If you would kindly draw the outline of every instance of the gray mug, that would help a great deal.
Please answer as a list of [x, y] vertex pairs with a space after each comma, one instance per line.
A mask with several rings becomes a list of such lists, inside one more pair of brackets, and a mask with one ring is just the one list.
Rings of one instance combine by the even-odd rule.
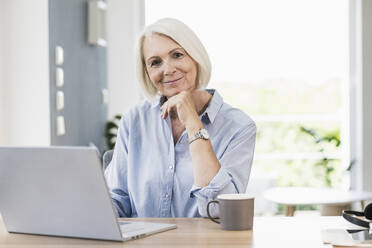
[[[207, 205], [207, 212], [209, 219], [219, 224], [221, 224], [221, 228], [225, 230], [248, 230], [253, 228], [254, 204], [254, 198], [247, 194], [222, 194], [217, 196], [217, 200], [210, 201]], [[220, 221], [215, 218], [211, 217], [209, 209], [211, 203], [215, 203], [219, 205], [219, 209]]]

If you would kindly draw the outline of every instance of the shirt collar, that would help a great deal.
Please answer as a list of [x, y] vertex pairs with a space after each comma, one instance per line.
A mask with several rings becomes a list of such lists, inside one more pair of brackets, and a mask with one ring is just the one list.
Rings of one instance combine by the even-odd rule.
[[[214, 89], [205, 89], [208, 93], [212, 95], [212, 98], [206, 110], [202, 113], [201, 118], [202, 116], [202, 120], [205, 120], [205, 118], [208, 118], [210, 123], [213, 123], [218, 112], [222, 106], [223, 102], [223, 99], [219, 93]], [[152, 103], [152, 107], [157, 107], [157, 106], [161, 107], [164, 103], [166, 101], [166, 97], [161, 95], [156, 96], [156, 100]]]
[[155, 98], [151, 103], [151, 106], [154, 108], [158, 106], [161, 107], [164, 102], [164, 99], [166, 99], [166, 97], [162, 95], [157, 94]]
[[213, 123], [215, 119], [217, 114], [221, 108], [223, 104], [223, 99], [219, 93], [214, 89], [206, 89], [207, 92], [212, 95], [212, 98], [207, 108], [202, 115], [202, 119], [203, 119], [205, 115], [209, 118], [209, 122], [212, 123]]

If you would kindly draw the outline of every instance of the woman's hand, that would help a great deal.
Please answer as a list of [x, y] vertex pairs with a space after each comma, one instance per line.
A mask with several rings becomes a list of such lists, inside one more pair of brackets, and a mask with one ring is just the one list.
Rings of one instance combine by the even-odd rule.
[[[205, 104], [207, 104], [212, 96], [201, 90], [196, 90], [192, 92], [183, 91], [178, 94], [171, 97], [161, 106], [162, 114], [162, 118], [166, 119], [168, 115], [172, 117], [172, 113], [176, 112], [179, 120], [185, 127], [189, 137], [191, 137], [204, 126], [199, 117], [198, 112], [204, 109]], [[190, 153], [193, 165], [194, 183], [196, 186], [203, 187], [207, 186], [219, 170], [221, 166], [215, 154], [210, 140], [199, 139], [191, 144], [190, 145]]]
[[195, 129], [199, 130], [201, 128], [202, 124], [200, 120], [196, 109], [195, 100], [198, 99], [198, 92], [191, 93], [187, 91], [183, 91], [178, 94], [169, 98], [161, 107], [162, 113], [161, 115], [164, 120], [168, 115], [172, 117], [173, 113], [177, 115], [179, 119], [186, 129]]

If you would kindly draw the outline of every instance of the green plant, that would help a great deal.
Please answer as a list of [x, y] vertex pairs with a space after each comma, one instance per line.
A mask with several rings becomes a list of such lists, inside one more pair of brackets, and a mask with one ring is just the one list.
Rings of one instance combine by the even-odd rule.
[[115, 115], [113, 119], [108, 121], [107, 122], [105, 128], [105, 134], [104, 134], [106, 141], [107, 146], [109, 150], [113, 149], [115, 146], [117, 133], [118, 129], [118, 125], [120, 121], [121, 117], [121, 115]]
[[[338, 130], [324, 135], [323, 136], [319, 134], [319, 133], [312, 129], [306, 128], [301, 126], [300, 131], [305, 133], [311, 136], [314, 140], [318, 147], [318, 151], [322, 153], [323, 157], [323, 158], [316, 162], [315, 165], [320, 167], [323, 169], [325, 177], [325, 184], [329, 187], [333, 187], [332, 183], [331, 176], [332, 173], [335, 169], [333, 164], [332, 163], [335, 159], [328, 158], [325, 153], [324, 143], [325, 144], [332, 144], [336, 147], [339, 147], [341, 145], [340, 134]], [[354, 161], [351, 161], [346, 171], [350, 171], [352, 167], [356, 160], [352, 160]]]

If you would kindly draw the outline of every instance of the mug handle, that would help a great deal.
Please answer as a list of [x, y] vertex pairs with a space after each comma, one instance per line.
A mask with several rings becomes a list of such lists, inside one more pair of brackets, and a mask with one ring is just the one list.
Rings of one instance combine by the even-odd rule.
[[220, 224], [220, 221], [215, 220], [218, 218], [215, 218], [211, 217], [209, 210], [209, 208], [210, 204], [214, 203], [219, 204], [219, 202], [214, 200], [213, 200], [209, 202], [208, 201], [207, 208], [207, 214], [209, 219], [214, 222]]

